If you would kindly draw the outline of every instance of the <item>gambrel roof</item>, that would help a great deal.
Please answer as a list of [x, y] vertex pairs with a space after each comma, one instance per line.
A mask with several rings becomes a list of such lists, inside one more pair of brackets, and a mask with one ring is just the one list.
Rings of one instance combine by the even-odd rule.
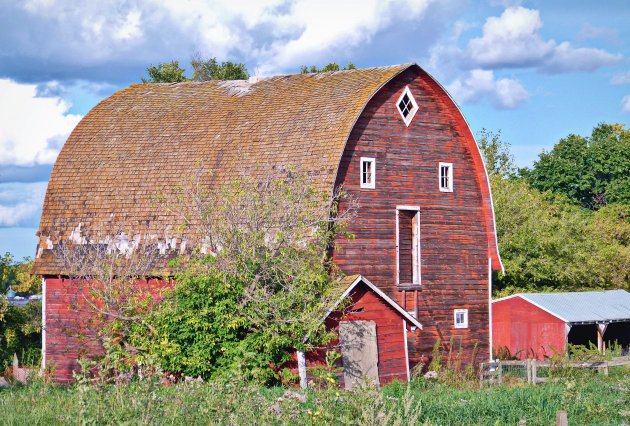
[[[210, 176], [210, 187], [247, 175], [255, 178], [293, 169], [310, 175], [317, 190], [332, 191], [345, 145], [356, 121], [372, 97], [393, 78], [411, 67], [419, 68], [416, 64], [311, 74], [286, 75], [251, 80], [134, 84], [102, 101], [85, 116], [73, 131], [60, 153], [51, 175], [38, 233], [39, 243], [34, 272], [44, 275], [64, 274], [47, 249], [85, 229], [100, 229], [120, 220], [132, 227], [135, 234], [156, 235], [168, 240], [176, 219], [170, 213], [156, 210], [154, 198], [181, 186], [184, 177], [199, 173]], [[484, 205], [489, 211], [488, 235], [494, 235], [492, 206], [487, 178], [480, 185], [485, 190]], [[495, 240], [493, 249], [488, 249], [499, 260]], [[475, 145], [471, 134], [466, 136]]]

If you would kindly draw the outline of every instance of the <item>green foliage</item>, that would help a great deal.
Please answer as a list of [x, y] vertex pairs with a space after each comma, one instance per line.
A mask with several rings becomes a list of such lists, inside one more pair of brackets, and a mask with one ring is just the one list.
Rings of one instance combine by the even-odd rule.
[[302, 66], [300, 70], [302, 74], [327, 72], [343, 70], [352, 70], [357, 68], [353, 63], [349, 63], [343, 68], [340, 67], [340, 65], [334, 62], [331, 62], [321, 68], [317, 68], [317, 66], [313, 65], [309, 67], [307, 66]]
[[614, 377], [601, 375], [537, 385], [499, 386], [488, 388], [453, 388], [442, 383], [416, 380], [409, 384], [391, 383], [378, 389], [370, 387], [348, 392], [333, 387], [307, 391], [303, 394], [289, 391], [283, 387], [267, 388], [236, 381], [186, 384], [182, 383], [174, 386], [159, 386], [155, 381], [145, 380], [122, 386], [91, 387], [82, 385], [56, 386], [40, 382], [29, 385], [0, 390], [0, 410], [5, 424], [165, 424], [182, 425], [209, 424], [251, 425], [255, 424], [360, 425], [515, 425], [526, 421], [528, 425], [555, 425], [556, 411], [566, 410], [571, 424], [617, 425], [630, 423], [630, 374]]
[[219, 63], [215, 57], [204, 59], [198, 56], [197, 56], [192, 59], [191, 64], [193, 71], [192, 81], [225, 80], [246, 80], [249, 78], [249, 74], [244, 64], [227, 61]]
[[513, 175], [516, 170], [514, 163], [514, 159], [510, 151], [510, 144], [504, 141], [501, 137], [501, 131], [495, 133], [484, 128], [477, 135], [477, 142], [485, 164], [488, 173], [490, 177], [497, 175], [506, 178]]
[[593, 289], [608, 288], [630, 288], [630, 247], [628, 243], [629, 227], [627, 206], [610, 206], [594, 214], [590, 211], [574, 205], [563, 198], [541, 193], [531, 187], [523, 180], [494, 176], [491, 180], [495, 207], [500, 249], [506, 270], [505, 275], [497, 277], [497, 296], [524, 290], [532, 291]]
[[534, 188], [543, 191], [550, 191], [564, 195], [577, 204], [595, 210], [609, 204], [630, 203], [630, 131], [620, 124], [602, 124], [594, 128], [590, 137], [585, 137], [573, 134], [560, 140], [550, 152], [542, 152], [531, 170], [523, 170], [522, 174]]
[[22, 262], [16, 262], [11, 254], [7, 252], [4, 256], [0, 256], [0, 294], [5, 294], [10, 286], [17, 294], [29, 295], [41, 293], [41, 280], [38, 276], [30, 274], [34, 262], [28, 258], [24, 258]]
[[170, 62], [158, 64], [157, 66], [152, 65], [147, 69], [148, 79], [142, 78], [142, 83], [171, 83], [188, 81], [188, 79], [185, 75], [185, 69], [181, 68], [178, 61], [174, 60]]
[[190, 81], [227, 80], [244, 80], [249, 78], [249, 74], [244, 64], [230, 61], [219, 63], [215, 57], [204, 59], [197, 55], [191, 60], [191, 67], [193, 71], [192, 80], [185, 76], [186, 70], [179, 66], [179, 62], [174, 60], [170, 62], [158, 64], [157, 66], [151, 65], [147, 70], [148, 78], [142, 78], [142, 83], [170, 83]]
[[6, 303], [6, 299], [0, 298], [0, 369], [4, 369], [11, 364], [14, 353], [18, 354], [21, 362], [29, 360], [36, 363], [41, 349], [41, 302], [32, 302], [22, 307], [9, 305]]

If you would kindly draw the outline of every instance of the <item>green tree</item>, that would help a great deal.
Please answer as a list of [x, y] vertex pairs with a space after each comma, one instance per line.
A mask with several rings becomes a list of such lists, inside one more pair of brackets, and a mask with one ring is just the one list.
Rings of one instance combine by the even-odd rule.
[[215, 57], [204, 59], [197, 55], [192, 59], [191, 64], [193, 71], [192, 81], [225, 80], [246, 80], [249, 78], [249, 74], [244, 64], [227, 61], [219, 63]]
[[495, 133], [484, 128], [477, 134], [477, 143], [484, 160], [485, 165], [489, 176], [491, 177], [496, 175], [502, 177], [508, 177], [514, 174], [516, 170], [514, 163], [514, 158], [510, 151], [510, 144], [504, 141], [501, 137], [501, 131]]
[[555, 193], [563, 194], [574, 202], [587, 208], [596, 210], [608, 204], [623, 203], [630, 203], [630, 131], [620, 124], [600, 124], [594, 128], [590, 137], [585, 137], [573, 134], [561, 139], [550, 152], [542, 152], [531, 170], [523, 169], [522, 174], [534, 188], [543, 191], [549, 190]]
[[307, 66], [302, 66], [300, 70], [301, 74], [314, 73], [318, 73], [335, 71], [344, 70], [349, 70], [356, 69], [356, 67], [353, 63], [349, 63], [342, 69], [339, 64], [335, 63], [336, 62], [331, 62], [321, 68], [317, 68], [317, 66], [313, 65], [309, 67]]
[[16, 262], [10, 253], [6, 253], [5, 255], [0, 257], [0, 294], [4, 294], [10, 286], [15, 292], [25, 294], [39, 294], [41, 291], [41, 279], [37, 276], [31, 273], [33, 261], [28, 258], [24, 258], [21, 262]]
[[185, 70], [179, 66], [179, 62], [174, 60], [170, 62], [158, 64], [157, 66], [152, 65], [147, 68], [148, 79], [142, 78], [142, 83], [171, 83], [188, 81], [188, 79], [185, 75]]

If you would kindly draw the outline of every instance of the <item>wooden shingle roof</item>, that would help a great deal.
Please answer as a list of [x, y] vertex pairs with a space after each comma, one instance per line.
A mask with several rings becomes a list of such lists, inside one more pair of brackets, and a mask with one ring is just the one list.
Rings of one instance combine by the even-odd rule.
[[38, 233], [39, 245], [34, 273], [55, 275], [64, 273], [46, 250], [80, 230], [101, 228], [121, 219], [137, 233], [168, 237], [176, 218], [155, 208], [154, 197], [175, 190], [186, 176], [204, 171], [212, 178], [210, 185], [223, 183], [246, 174], [254, 177], [267, 175], [281, 168], [291, 168], [311, 174], [318, 190], [332, 190], [343, 151], [353, 125], [372, 96], [386, 83], [414, 64], [313, 74], [286, 75], [247, 81], [218, 81], [163, 84], [134, 84], [102, 101], [85, 116], [73, 131], [58, 157], [50, 179]]

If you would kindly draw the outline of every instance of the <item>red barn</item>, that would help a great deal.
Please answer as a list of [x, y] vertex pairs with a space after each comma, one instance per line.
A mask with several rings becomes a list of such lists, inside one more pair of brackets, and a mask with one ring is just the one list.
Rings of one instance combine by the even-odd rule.
[[[63, 321], [66, 328], [85, 326], [80, 316], [69, 315], [63, 279], [69, 274], [55, 257], [55, 248], [67, 240], [91, 245], [86, 231], [106, 228], [116, 219], [125, 219], [127, 248], [133, 250], [133, 242], [147, 235], [160, 237], [163, 246], [183, 252], [203, 243], [176, 229], [174, 213], [155, 209], [152, 197], [180, 186], [182, 177], [200, 173], [211, 178], [209, 184], [220, 184], [247, 175], [254, 179], [294, 168], [310, 175], [316, 189], [332, 192], [340, 186], [361, 205], [348, 230], [356, 238], [339, 240], [332, 259], [348, 275], [361, 274], [424, 326], [408, 335], [408, 351], [412, 364], [430, 352], [436, 341], [454, 341], [464, 360], [472, 360], [476, 347], [485, 359], [489, 356], [489, 303], [492, 270], [502, 270], [496, 239], [493, 208], [488, 178], [476, 142], [460, 110], [440, 84], [415, 63], [388, 67], [310, 74], [287, 75], [241, 81], [219, 81], [132, 85], [99, 103], [76, 127], [59, 155], [49, 183], [38, 233], [39, 241], [34, 270], [44, 278], [45, 362], [66, 366], [57, 375], [67, 379], [75, 363], [80, 342], [64, 335], [56, 322]], [[122, 236], [112, 235], [108, 245]]]
[[616, 343], [627, 349], [630, 344], [630, 293], [623, 290], [559, 293], [538, 293], [518, 294], [492, 301], [492, 339], [495, 352], [503, 352], [507, 349], [510, 355], [523, 359], [528, 358], [543, 359], [557, 354], [564, 354], [568, 343], [596, 347], [602, 351]]

